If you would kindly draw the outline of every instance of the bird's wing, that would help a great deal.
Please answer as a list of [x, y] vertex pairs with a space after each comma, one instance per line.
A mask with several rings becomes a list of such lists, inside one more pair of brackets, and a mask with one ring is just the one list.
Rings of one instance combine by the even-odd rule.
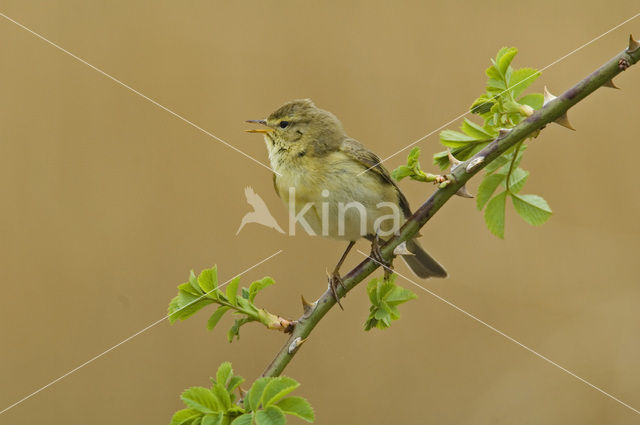
[[367, 170], [366, 172], [373, 173], [379, 177], [383, 183], [390, 184], [395, 188], [398, 195], [399, 204], [406, 218], [412, 215], [408, 201], [401, 191], [384, 166], [380, 163], [380, 159], [377, 155], [370, 151], [359, 142], [354, 139], [346, 138], [343, 142], [340, 149], [345, 154], [361, 163]]

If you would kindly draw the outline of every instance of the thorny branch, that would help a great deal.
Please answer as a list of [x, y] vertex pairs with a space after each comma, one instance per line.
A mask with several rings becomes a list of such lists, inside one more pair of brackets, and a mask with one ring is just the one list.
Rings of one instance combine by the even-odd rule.
[[[558, 97], [548, 96], [544, 106], [509, 131], [503, 132], [491, 143], [471, 158], [455, 167], [447, 177], [451, 183], [437, 190], [427, 200], [410, 218], [400, 230], [400, 234], [387, 242], [380, 250], [386, 260], [392, 260], [394, 249], [403, 242], [414, 237], [432, 216], [471, 178], [486, 166], [509, 149], [555, 120], [560, 124], [567, 126], [566, 113], [570, 108], [600, 87], [614, 87], [612, 79], [619, 74], [640, 60], [640, 43], [630, 37], [628, 48], [618, 54], [584, 79]], [[290, 337], [263, 373], [263, 376], [279, 376], [317, 324], [336, 303], [331, 291], [327, 290], [316, 302], [310, 304], [303, 299], [304, 314], [298, 319]], [[342, 297], [378, 268], [379, 264], [368, 257], [343, 277], [344, 287], [337, 287], [337, 296]]]

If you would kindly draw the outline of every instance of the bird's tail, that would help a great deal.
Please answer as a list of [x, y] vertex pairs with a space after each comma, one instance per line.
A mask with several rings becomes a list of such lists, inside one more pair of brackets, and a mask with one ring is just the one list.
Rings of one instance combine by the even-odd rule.
[[416, 240], [411, 240], [406, 242], [407, 250], [414, 255], [402, 255], [402, 258], [416, 275], [421, 278], [426, 278], [433, 277], [444, 278], [448, 276], [447, 272], [442, 265], [427, 253]]

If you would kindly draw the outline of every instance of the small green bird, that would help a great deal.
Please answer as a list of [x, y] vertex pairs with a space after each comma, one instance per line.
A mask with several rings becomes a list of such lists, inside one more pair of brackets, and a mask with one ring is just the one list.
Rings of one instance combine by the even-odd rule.
[[[289, 101], [263, 120], [250, 120], [246, 122], [262, 124], [265, 128], [246, 131], [264, 135], [271, 167], [276, 172], [273, 176], [274, 187], [279, 197], [289, 206], [291, 214], [300, 219], [310, 233], [350, 241], [328, 280], [338, 303], [335, 287], [343, 282], [338, 271], [357, 239], [364, 237], [372, 242], [372, 254], [384, 263], [379, 253], [378, 238], [384, 239], [393, 235], [412, 213], [407, 200], [376, 155], [357, 141], [346, 135], [340, 122], [332, 113], [316, 107], [310, 99]], [[401, 256], [419, 278], [446, 277], [447, 271], [421, 247], [415, 239], [406, 243], [408, 254]]]

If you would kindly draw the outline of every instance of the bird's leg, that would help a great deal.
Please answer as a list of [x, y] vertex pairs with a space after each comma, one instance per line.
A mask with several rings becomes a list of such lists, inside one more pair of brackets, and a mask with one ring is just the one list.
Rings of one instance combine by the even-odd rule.
[[383, 258], [380, 248], [381, 245], [379, 235], [376, 233], [374, 237], [371, 240], [371, 252], [370, 256], [376, 261], [380, 263], [383, 267], [384, 271], [384, 279], [387, 280], [393, 273], [393, 266], [392, 261], [388, 261]]
[[328, 276], [329, 286], [336, 301], [342, 310], [343, 309], [336, 291], [337, 286], [339, 285], [346, 289], [344, 285], [343, 281], [339, 273], [339, 270], [346, 258], [348, 254], [354, 245], [356, 241], [350, 241], [349, 244], [336, 265], [331, 275]]

